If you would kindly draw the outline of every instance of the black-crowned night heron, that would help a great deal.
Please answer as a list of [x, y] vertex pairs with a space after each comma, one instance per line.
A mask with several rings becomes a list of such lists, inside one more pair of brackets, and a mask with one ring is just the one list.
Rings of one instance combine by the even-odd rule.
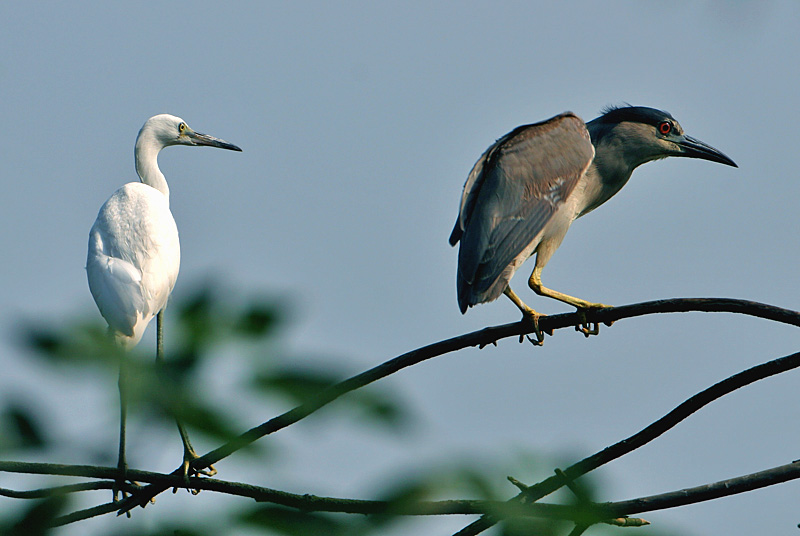
[[602, 116], [586, 124], [570, 111], [540, 123], [521, 126], [504, 136], [486, 150], [471, 170], [463, 190], [459, 214], [449, 242], [454, 246], [460, 241], [457, 281], [458, 303], [463, 314], [471, 306], [493, 300], [505, 293], [523, 313], [534, 321], [539, 342], [543, 339], [537, 323], [541, 314], [528, 307], [511, 289], [508, 283], [515, 272], [526, 259], [536, 253], [536, 263], [528, 284], [535, 293], [557, 299], [582, 310], [607, 306], [570, 296], [543, 286], [541, 279], [542, 270], [561, 243], [572, 222], [603, 204], [625, 185], [635, 168], [647, 162], [672, 156], [698, 158], [737, 167], [730, 158], [707, 144], [686, 135], [682, 127], [669, 113], [648, 107], [625, 106], [606, 108]]

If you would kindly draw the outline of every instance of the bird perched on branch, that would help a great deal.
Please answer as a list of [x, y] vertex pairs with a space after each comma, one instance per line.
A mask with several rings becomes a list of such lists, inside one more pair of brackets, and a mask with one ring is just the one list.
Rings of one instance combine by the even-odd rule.
[[[169, 207], [169, 187], [158, 166], [157, 157], [162, 148], [174, 145], [205, 146], [241, 151], [239, 147], [214, 137], [193, 131], [180, 117], [162, 114], [149, 118], [139, 132], [135, 146], [135, 166], [140, 182], [127, 183], [115, 192], [103, 205], [90, 232], [86, 269], [91, 293], [115, 340], [123, 348], [128, 350], [136, 346], [153, 317], [157, 316], [158, 329], [157, 344], [157, 360], [163, 361], [161, 326], [162, 315], [177, 278], [180, 264], [180, 248], [177, 228]], [[126, 404], [123, 358], [120, 365], [120, 383], [121, 417], [119, 467], [121, 475], [125, 474], [125, 426]], [[177, 422], [184, 445], [184, 473], [186, 477], [189, 462], [197, 457], [180, 422]]]
[[[572, 222], [603, 204], [626, 184], [635, 168], [647, 162], [672, 156], [702, 159], [737, 167], [731, 159], [716, 149], [685, 134], [683, 128], [669, 113], [648, 107], [626, 106], [607, 108], [600, 117], [586, 124], [570, 111], [542, 122], [518, 127], [498, 140], [484, 152], [472, 169], [464, 186], [458, 217], [450, 237], [450, 245], [459, 244], [457, 283], [458, 304], [463, 314], [471, 306], [494, 300], [504, 293], [534, 323], [538, 344], [544, 340], [537, 321], [542, 315], [525, 304], [510, 288], [509, 281], [524, 261], [536, 253], [535, 267], [527, 283], [535, 293], [557, 299], [575, 307], [580, 311], [607, 306], [570, 296], [543, 286], [541, 278], [542, 270], [561, 243]], [[587, 336], [594, 331], [581, 327]]]

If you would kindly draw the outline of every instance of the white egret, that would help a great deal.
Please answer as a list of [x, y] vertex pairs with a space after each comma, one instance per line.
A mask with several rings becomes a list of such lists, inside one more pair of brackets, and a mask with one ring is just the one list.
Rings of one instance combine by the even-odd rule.
[[[161, 113], [148, 119], [139, 132], [135, 146], [135, 166], [140, 182], [127, 183], [115, 192], [103, 205], [90, 232], [86, 269], [91, 293], [116, 342], [127, 351], [137, 345], [152, 317], [157, 316], [157, 360], [163, 360], [161, 333], [162, 314], [178, 276], [180, 260], [178, 230], [169, 208], [169, 187], [157, 163], [158, 153], [165, 147], [174, 145], [207, 146], [240, 151], [239, 147], [214, 137], [195, 132], [179, 117]], [[120, 367], [120, 383], [121, 418], [119, 458], [120, 484], [125, 481], [125, 434], [126, 400], [124, 388], [124, 358]], [[184, 476], [188, 475], [189, 462], [197, 457], [179, 420], [178, 425], [184, 446]]]

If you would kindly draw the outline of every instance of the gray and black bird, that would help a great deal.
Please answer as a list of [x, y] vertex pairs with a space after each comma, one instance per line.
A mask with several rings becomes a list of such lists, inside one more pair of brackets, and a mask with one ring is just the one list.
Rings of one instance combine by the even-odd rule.
[[534, 321], [539, 342], [543, 339], [537, 324], [540, 314], [525, 304], [510, 288], [509, 281], [522, 263], [535, 253], [537, 262], [527, 284], [535, 293], [557, 299], [582, 310], [606, 307], [544, 287], [541, 280], [542, 270], [561, 243], [572, 222], [603, 204], [621, 189], [638, 166], [647, 162], [672, 156], [702, 159], [737, 167], [731, 159], [718, 150], [685, 134], [683, 128], [669, 113], [648, 107], [626, 106], [606, 108], [600, 117], [586, 123], [569, 111], [542, 122], [518, 127], [498, 140], [484, 152], [472, 169], [464, 186], [458, 218], [449, 240], [452, 247], [460, 242], [457, 279], [458, 304], [462, 313], [472, 306], [498, 298], [505, 293], [525, 315]]

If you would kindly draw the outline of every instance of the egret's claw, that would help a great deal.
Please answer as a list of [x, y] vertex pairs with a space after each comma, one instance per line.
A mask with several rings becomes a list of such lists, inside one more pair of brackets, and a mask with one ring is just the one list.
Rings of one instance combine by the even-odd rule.
[[[182, 474], [186, 489], [194, 495], [200, 494], [201, 489], [192, 489], [190, 482], [190, 477], [200, 476], [209, 477], [216, 475], [217, 471], [212, 465], [201, 469], [195, 469], [191, 467], [191, 462], [199, 457], [193, 449], [185, 448], [184, 451], [184, 458], [182, 466]], [[173, 493], [177, 493], [177, 488], [173, 488]]]
[[[131, 481], [128, 485], [127, 474], [127, 465], [123, 461], [119, 467], [120, 473], [114, 482], [112, 489], [114, 503], [118, 503], [124, 501], [132, 495], [127, 489], [129, 486], [138, 487], [138, 483]], [[130, 511], [125, 512], [127, 518], [131, 517]]]
[[118, 500], [124, 500], [127, 498], [128, 494], [125, 488], [127, 480], [127, 464], [124, 460], [120, 459], [118, 463], [118, 470], [119, 472], [112, 488], [113, 500], [114, 502], [118, 502]]

